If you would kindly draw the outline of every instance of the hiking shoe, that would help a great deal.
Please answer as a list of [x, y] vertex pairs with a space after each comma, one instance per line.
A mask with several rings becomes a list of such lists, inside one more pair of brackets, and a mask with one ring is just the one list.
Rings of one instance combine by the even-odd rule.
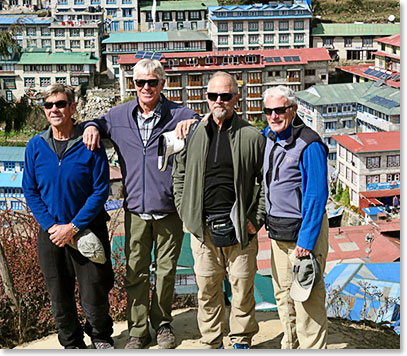
[[114, 346], [108, 342], [99, 341], [97, 342], [92, 342], [92, 346], [93, 345], [95, 349], [114, 349]]
[[233, 345], [233, 349], [249, 349], [249, 348], [248, 344], [244, 344], [236, 343], [234, 344]]
[[147, 336], [141, 337], [130, 337], [128, 342], [125, 347], [125, 349], [142, 349], [146, 347], [152, 340], [150, 334], [145, 335]]
[[66, 349], [87, 349], [87, 347], [85, 343], [83, 342], [85, 341], [81, 341], [80, 343], [76, 345], [71, 345], [63, 347]]
[[157, 331], [157, 343], [160, 349], [174, 349], [176, 346], [176, 339], [171, 327], [170, 324], [163, 324]]

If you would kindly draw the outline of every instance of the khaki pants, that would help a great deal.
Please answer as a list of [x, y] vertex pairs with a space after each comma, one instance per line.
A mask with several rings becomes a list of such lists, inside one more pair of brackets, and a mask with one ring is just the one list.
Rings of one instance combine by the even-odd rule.
[[233, 343], [244, 343], [250, 346], [252, 338], [259, 330], [255, 315], [254, 283], [254, 279], [257, 268], [256, 258], [258, 249], [257, 237], [256, 236], [242, 252], [240, 244], [221, 248], [215, 247], [210, 236], [210, 231], [206, 228], [204, 244], [195, 237], [191, 235], [191, 247], [194, 259], [194, 266], [198, 287], [198, 325], [202, 335], [201, 342], [203, 348], [213, 349], [219, 347], [222, 341], [225, 324], [225, 301], [222, 289], [223, 281], [227, 272], [232, 291], [232, 298], [229, 323], [230, 329], [229, 337]]
[[[296, 246], [296, 242], [285, 242], [272, 240], [272, 274], [275, 297], [277, 304], [279, 317], [283, 327], [284, 335], [281, 344], [281, 349], [325, 349], [327, 344], [327, 319], [325, 305], [325, 287], [323, 276], [318, 284], [314, 286], [311, 294], [308, 300], [302, 303], [294, 301], [290, 296], [290, 288], [292, 284], [292, 276], [293, 266], [295, 259], [294, 251]], [[326, 259], [328, 251], [328, 221], [325, 214], [320, 233], [315, 247], [313, 251], [321, 266], [321, 272], [325, 270]]]
[[[156, 331], [162, 325], [173, 322], [171, 314], [177, 261], [180, 253], [183, 236], [182, 222], [177, 213], [172, 213], [159, 220], [143, 220], [137, 215], [126, 211], [125, 216], [125, 242], [126, 268], [125, 285], [127, 293], [127, 313], [129, 336], [142, 337], [148, 335], [148, 316], [153, 327]], [[156, 284], [152, 294], [151, 309], [149, 310], [149, 300], [151, 252], [154, 240], [155, 244], [155, 262]]]

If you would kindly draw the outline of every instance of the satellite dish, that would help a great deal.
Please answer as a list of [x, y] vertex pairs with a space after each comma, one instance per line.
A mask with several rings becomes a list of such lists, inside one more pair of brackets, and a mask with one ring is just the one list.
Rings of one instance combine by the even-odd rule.
[[391, 23], [392, 22], [395, 20], [395, 16], [393, 15], [389, 15], [388, 19]]

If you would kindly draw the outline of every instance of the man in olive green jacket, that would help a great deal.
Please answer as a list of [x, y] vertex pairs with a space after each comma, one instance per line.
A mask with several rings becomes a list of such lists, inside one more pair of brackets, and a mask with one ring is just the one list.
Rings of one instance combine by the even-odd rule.
[[232, 291], [232, 299], [230, 317], [230, 338], [234, 348], [249, 348], [253, 336], [259, 330], [255, 317], [254, 278], [257, 268], [257, 232], [264, 223], [265, 207], [262, 173], [265, 139], [258, 130], [237, 116], [233, 109], [239, 99], [238, 88], [235, 78], [224, 72], [216, 72], [209, 82], [206, 97], [212, 114], [207, 121], [199, 123], [183, 150], [174, 157], [173, 170], [175, 205], [187, 231], [191, 233], [191, 246], [195, 262], [194, 266], [198, 287], [198, 325], [202, 334], [201, 343], [204, 348], [223, 348], [223, 332], [225, 324], [225, 302], [222, 289], [222, 284], [227, 272]]

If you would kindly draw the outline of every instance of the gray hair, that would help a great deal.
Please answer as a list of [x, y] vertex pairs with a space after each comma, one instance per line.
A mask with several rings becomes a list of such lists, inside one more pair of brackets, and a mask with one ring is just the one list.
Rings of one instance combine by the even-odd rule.
[[236, 80], [233, 76], [226, 72], [220, 71], [216, 71], [210, 79], [208, 83], [208, 87], [209, 85], [209, 83], [215, 78], [219, 77], [223, 77], [228, 79], [232, 85], [232, 89], [234, 94], [238, 94], [239, 90], [238, 89], [238, 84]]
[[75, 90], [72, 86], [68, 86], [63, 84], [57, 83], [56, 83], [47, 87], [44, 93], [43, 92], [43, 97], [44, 101], [49, 97], [56, 94], [61, 93], [62, 93], [66, 94], [68, 101], [69, 105], [75, 101]]
[[141, 59], [133, 68], [133, 79], [135, 80], [139, 74], [151, 75], [155, 75], [159, 80], [161, 80], [165, 79], [165, 72], [160, 62], [161, 61], [149, 59]]
[[279, 86], [272, 87], [266, 90], [263, 94], [263, 103], [265, 106], [266, 100], [270, 97], [278, 98], [282, 97], [286, 98], [289, 102], [290, 105], [297, 105], [297, 100], [295, 94], [295, 92], [290, 88], [286, 86], [282, 85], [277, 85]]

